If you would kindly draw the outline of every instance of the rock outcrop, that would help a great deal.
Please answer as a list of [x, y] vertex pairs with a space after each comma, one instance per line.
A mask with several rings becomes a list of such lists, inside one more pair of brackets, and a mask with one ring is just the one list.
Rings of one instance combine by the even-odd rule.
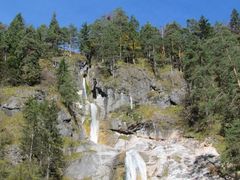
[[111, 148], [103, 145], [99, 145], [91, 143], [87, 143], [83, 145], [82, 145], [78, 148], [77, 149], [75, 153], [78, 153], [80, 157], [79, 159], [73, 161], [68, 167], [65, 172], [65, 176], [74, 179], [85, 179], [89, 178], [95, 180], [100, 180], [98, 179], [107, 180], [111, 180], [113, 175], [113, 169], [117, 155], [118, 155], [118, 151]]

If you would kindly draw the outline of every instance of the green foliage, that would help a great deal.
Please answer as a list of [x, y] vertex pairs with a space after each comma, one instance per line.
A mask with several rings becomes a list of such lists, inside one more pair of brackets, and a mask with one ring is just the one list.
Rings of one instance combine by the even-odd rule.
[[91, 59], [94, 53], [93, 44], [93, 43], [90, 38], [94, 38], [92, 37], [90, 37], [90, 26], [86, 23], [85, 22], [82, 26], [82, 27], [79, 33], [80, 47], [81, 52], [84, 54], [87, 59], [89, 64], [91, 65]]
[[21, 143], [21, 147], [23, 154], [26, 158], [27, 163], [31, 163], [36, 162], [40, 169], [42, 177], [46, 176], [47, 177], [52, 177], [58, 179], [62, 175], [63, 161], [63, 151], [62, 153], [63, 143], [62, 138], [61, 138], [57, 128], [57, 108], [54, 102], [50, 102], [52, 103], [46, 101], [40, 102], [34, 99], [29, 99], [26, 104], [24, 112], [24, 117], [26, 122], [23, 131], [23, 135]]
[[240, 136], [240, 119], [235, 119], [232, 124], [231, 127], [226, 130], [226, 146], [227, 146], [223, 156], [224, 164], [225, 162], [226, 166], [230, 167], [228, 170], [231, 172], [235, 172], [240, 171], [240, 140], [239, 142]]
[[38, 180], [42, 179], [41, 176], [40, 169], [39, 171], [39, 166], [34, 163], [24, 162], [19, 164], [16, 167], [12, 168], [8, 177], [7, 176], [7, 180]]
[[8, 175], [9, 176], [11, 168], [12, 168], [10, 164], [10, 163], [5, 160], [2, 160], [1, 158], [0, 163], [0, 179], [7, 179]]
[[58, 88], [59, 92], [61, 95], [63, 103], [68, 107], [74, 102], [76, 101], [78, 96], [77, 94], [77, 90], [73, 80], [69, 72], [67, 63], [66, 62], [64, 59], [62, 59], [59, 65], [59, 67], [57, 71], [58, 84]]
[[231, 17], [229, 25], [232, 31], [238, 33], [240, 32], [240, 17], [238, 11], [235, 9], [233, 9], [231, 15]]
[[58, 45], [59, 47], [60, 43], [63, 39], [63, 35], [61, 31], [61, 29], [58, 22], [56, 17], [56, 13], [55, 12], [52, 16], [52, 17], [47, 33], [46, 41], [50, 44], [52, 55], [57, 55], [59, 54], [59, 50]]

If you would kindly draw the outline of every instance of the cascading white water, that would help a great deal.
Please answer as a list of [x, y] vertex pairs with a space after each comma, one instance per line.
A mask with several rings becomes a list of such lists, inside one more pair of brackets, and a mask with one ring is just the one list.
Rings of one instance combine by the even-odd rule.
[[137, 151], [135, 150], [130, 150], [126, 152], [125, 164], [126, 172], [126, 180], [136, 180], [140, 178], [142, 180], [147, 180], [147, 174], [146, 165], [144, 161]]
[[98, 135], [99, 127], [99, 123], [97, 119], [97, 106], [93, 103], [90, 104], [91, 118], [91, 123], [90, 136], [90, 140], [96, 143], [98, 142]]
[[130, 97], [130, 105], [131, 111], [133, 108], [133, 99], [131, 95]]
[[86, 85], [86, 79], [87, 78], [83, 77], [82, 86], [83, 84], [83, 96], [86, 100], [87, 98]]

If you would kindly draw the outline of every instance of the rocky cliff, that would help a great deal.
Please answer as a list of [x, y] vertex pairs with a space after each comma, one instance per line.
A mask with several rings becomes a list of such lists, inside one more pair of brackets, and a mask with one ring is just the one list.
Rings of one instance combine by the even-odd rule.
[[[90, 70], [85, 63], [82, 63], [79, 69], [77, 69], [80, 96], [82, 96], [82, 106], [80, 106], [79, 111], [85, 111], [80, 118], [82, 125], [86, 130], [85, 139], [80, 146], [76, 146], [74, 150], [79, 156], [70, 163], [65, 172], [66, 177], [72, 179], [133, 179], [137, 178], [142, 179], [191, 179], [221, 179], [218, 174], [218, 170], [220, 165], [219, 154], [211, 144], [184, 137], [181, 114], [186, 92], [186, 85], [181, 72], [166, 67], [160, 74], [158, 79], [145, 68], [129, 64], [123, 64], [119, 66], [111, 77], [106, 77], [102, 74], [101, 67], [93, 66]], [[99, 120], [98, 142], [93, 143], [89, 139], [91, 128], [91, 111], [89, 106], [90, 102], [96, 104], [98, 108], [98, 122]], [[126, 160], [126, 154], [133, 151], [140, 155], [130, 157], [131, 160]], [[87, 85], [87, 96], [83, 94]], [[143, 174], [144, 169], [146, 169], [146, 178]], [[143, 159], [138, 162], [139, 158]]]
[[73, 104], [70, 109], [67, 109], [61, 104], [59, 95], [53, 85], [55, 81], [54, 73], [48, 72], [46, 79], [41, 85], [34, 87], [27, 87], [5, 88], [1, 88], [1, 110], [0, 122], [5, 126], [2, 128], [9, 128], [15, 138], [14, 143], [7, 148], [7, 155], [13, 165], [21, 161], [21, 155], [19, 149], [19, 140], [21, 128], [22, 111], [27, 98], [34, 96], [40, 101], [45, 98], [57, 101], [60, 108], [58, 115], [58, 128], [64, 140], [64, 152], [66, 156], [67, 164], [64, 174], [65, 178], [74, 180], [87, 179], [105, 180], [116, 179], [167, 179], [171, 180], [176, 179], [221, 179], [218, 172], [220, 165], [219, 154], [210, 142], [201, 142], [190, 137], [186, 137], [184, 133], [182, 115], [183, 105], [186, 93], [186, 83], [181, 72], [172, 69], [168, 66], [162, 67], [159, 77], [156, 78], [149, 68], [138, 64], [119, 64], [114, 73], [114, 76], [107, 76], [100, 66], [94, 65], [90, 68], [84, 61], [80, 61], [72, 63], [71, 68], [77, 83], [78, 94], [80, 99]]

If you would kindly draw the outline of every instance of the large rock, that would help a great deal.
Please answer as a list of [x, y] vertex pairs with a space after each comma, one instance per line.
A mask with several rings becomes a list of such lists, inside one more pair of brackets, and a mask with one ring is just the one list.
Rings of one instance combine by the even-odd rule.
[[90, 143], [91, 144], [81, 145], [75, 152], [81, 154], [79, 159], [76, 160], [70, 163], [65, 172], [65, 176], [72, 179], [76, 180], [80, 180], [89, 178], [93, 180], [111, 180], [113, 175], [113, 166], [114, 168], [116, 158], [119, 152], [111, 148], [101, 145]]
[[184, 104], [183, 103], [185, 98], [186, 92], [185, 88], [180, 88], [182, 89], [176, 89], [171, 92], [170, 96], [170, 100], [171, 104], [176, 105]]
[[160, 141], [156, 141], [144, 138], [133, 136], [128, 140], [124, 139], [119, 139], [118, 143], [115, 145], [115, 149], [122, 151], [126, 151], [134, 149], [136, 151], [141, 155], [147, 167], [147, 171], [148, 179], [164, 179], [168, 180], [179, 179], [183, 180], [202, 179], [206, 179], [218, 180], [223, 179], [218, 176], [215, 170], [219, 165], [219, 155], [213, 147], [209, 146], [204, 147], [196, 141], [191, 139], [185, 139], [180, 136], [176, 134], [167, 139]]
[[6, 158], [12, 165], [16, 165], [21, 162], [23, 158], [21, 154], [21, 151], [18, 145], [10, 145], [10, 147], [9, 145], [5, 151], [6, 153]]
[[128, 95], [124, 92], [122, 92], [116, 91], [112, 89], [108, 89], [107, 91], [107, 95], [106, 110], [107, 112], [111, 112], [121, 107], [122, 106], [126, 105], [130, 105], [130, 100], [129, 95]]
[[8, 115], [11, 116], [15, 113], [21, 111], [22, 107], [23, 109], [24, 103], [24, 102], [22, 98], [18, 97], [11, 97], [6, 103], [1, 106], [3, 107], [1, 107], [4, 112]]
[[[157, 105], [162, 108], [168, 107], [172, 105], [177, 105], [182, 104], [185, 97], [186, 91], [186, 83], [183, 78], [181, 73], [177, 71], [170, 72], [165, 74], [161, 76], [160, 80], [156, 79], [154, 76], [149, 74], [146, 70], [131, 66], [127, 67], [121, 67], [117, 69], [114, 74], [114, 78], [109, 78], [109, 80], [105, 81], [101, 79], [97, 76], [97, 69], [91, 70], [90, 77], [89, 79], [94, 79], [94, 82], [97, 82], [97, 88], [106, 94], [106, 97], [98, 98], [97, 102], [104, 108], [106, 113], [115, 111], [117, 109], [123, 106], [127, 106], [131, 107], [131, 102], [133, 106], [139, 104], [153, 104]], [[171, 87], [169, 90], [169, 85]], [[172, 83], [165, 83], [170, 82]]]
[[58, 116], [57, 118], [58, 124], [57, 126], [61, 135], [64, 136], [72, 136], [73, 134], [72, 124], [71, 120], [71, 116], [67, 113], [65, 111], [61, 110], [62, 111], [58, 112]]

